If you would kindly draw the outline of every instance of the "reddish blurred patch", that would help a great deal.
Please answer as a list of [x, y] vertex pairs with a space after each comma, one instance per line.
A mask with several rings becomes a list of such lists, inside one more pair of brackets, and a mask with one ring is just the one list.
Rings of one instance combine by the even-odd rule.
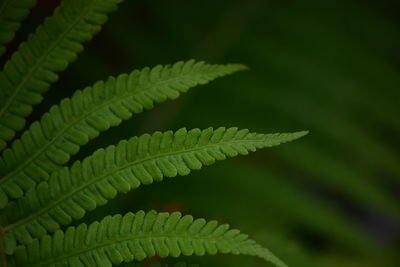
[[37, 7], [42, 11], [40, 12], [46, 13], [44, 14], [48, 15], [52, 14], [53, 10], [59, 5], [61, 1], [59, 0], [39, 0], [38, 3]]
[[185, 209], [183, 203], [182, 203], [178, 201], [172, 201], [166, 204], [162, 207], [162, 210], [167, 212], [170, 213], [178, 211], [183, 212]]
[[146, 259], [143, 261], [147, 264], [150, 264], [156, 262], [160, 262], [163, 260], [158, 256], [154, 256], [148, 259]]

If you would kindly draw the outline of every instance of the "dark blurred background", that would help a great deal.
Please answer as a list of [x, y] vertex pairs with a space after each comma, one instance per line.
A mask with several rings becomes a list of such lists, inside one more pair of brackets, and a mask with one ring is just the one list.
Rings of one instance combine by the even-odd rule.
[[[317, 267], [400, 266], [400, 51], [400, 2], [393, 0], [374, 1], [350, 0], [320, 1], [316, 0], [288, 1], [260, 0], [198, 1], [126, 0], [104, 28], [86, 47], [85, 51], [45, 96], [46, 101], [37, 108], [30, 120], [35, 120], [52, 105], [76, 90], [92, 84], [97, 80], [147, 66], [172, 63], [193, 58], [211, 63], [245, 63], [251, 70], [233, 75], [194, 89], [177, 100], [162, 104], [105, 133], [85, 147], [74, 159], [79, 159], [95, 150], [128, 137], [158, 130], [218, 126], [236, 126], [259, 132], [277, 132], [310, 130], [310, 134], [301, 140], [217, 164], [187, 177], [180, 177], [144, 187], [116, 199], [84, 218], [91, 221], [107, 214], [153, 209], [164, 211], [177, 210], [200, 217], [227, 222], [247, 233], [260, 243], [268, 247], [291, 266]], [[190, 258], [188, 262], [203, 263], [207, 266], [266, 266], [263, 262], [251, 257], [225, 256]], [[41, 1], [17, 36], [17, 42], [23, 40], [59, 2]]]

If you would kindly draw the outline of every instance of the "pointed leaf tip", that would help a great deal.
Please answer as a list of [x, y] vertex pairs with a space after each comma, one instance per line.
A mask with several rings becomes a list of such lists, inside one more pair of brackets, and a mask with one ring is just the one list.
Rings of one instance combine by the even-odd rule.
[[306, 130], [307, 131], [300, 131], [288, 133], [283, 133], [280, 135], [284, 138], [282, 138], [282, 143], [287, 142], [293, 141], [299, 139], [304, 136], [308, 134], [310, 132]]
[[238, 71], [246, 70], [250, 70], [250, 67], [246, 65], [242, 64], [235, 63], [231, 64], [229, 64], [237, 68]]
[[309, 134], [309, 131], [307, 130], [302, 131], [294, 132], [294, 135], [295, 133], [297, 138], [296, 139], [300, 138]]

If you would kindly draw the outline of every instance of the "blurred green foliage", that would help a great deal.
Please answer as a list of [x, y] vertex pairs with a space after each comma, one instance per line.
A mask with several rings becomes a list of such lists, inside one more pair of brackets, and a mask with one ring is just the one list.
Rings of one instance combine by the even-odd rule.
[[[400, 78], [399, 71], [400, 21], [397, 16], [400, 6], [397, 1], [315, 1], [275, 1], [271, 0], [189, 1], [135, 1], [125, 2], [99, 35], [88, 45], [78, 61], [64, 74], [30, 119], [35, 120], [54, 102], [99, 79], [138, 68], [193, 58], [214, 63], [240, 62], [249, 65], [251, 70], [196, 89], [176, 100], [162, 105], [109, 131], [88, 145], [76, 159], [123, 138], [157, 130], [215, 126], [238, 126], [260, 132], [281, 132], [307, 129], [312, 133], [300, 141], [220, 164], [189, 176], [145, 187], [116, 199], [111, 204], [89, 215], [93, 220], [106, 214], [144, 209], [178, 210], [198, 216], [230, 223], [273, 251], [291, 266], [324, 267], [399, 266], [400, 226], [400, 104]], [[189, 262], [205, 263], [209, 266], [263, 266], [260, 260], [243, 257], [190, 258]], [[41, 1], [41, 8], [33, 12], [17, 39], [24, 40], [27, 34], [53, 7], [52, 1]]]

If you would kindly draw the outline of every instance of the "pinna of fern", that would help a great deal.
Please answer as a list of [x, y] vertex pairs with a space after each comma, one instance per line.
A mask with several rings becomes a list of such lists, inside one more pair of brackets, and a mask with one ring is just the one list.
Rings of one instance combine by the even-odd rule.
[[[47, 19], [9, 59], [0, 73], [0, 148], [2, 152], [0, 158], [0, 260], [1, 266], [111, 266], [126, 262], [135, 262], [155, 256], [166, 257], [226, 253], [256, 256], [281, 267], [286, 265], [269, 251], [248, 238], [237, 230], [229, 230], [229, 226], [181, 215], [177, 213], [138, 212], [134, 214], [108, 216], [99, 222], [68, 227], [74, 220], [80, 219], [88, 212], [116, 197], [117, 193], [126, 193], [144, 184], [150, 184], [163, 178], [184, 175], [220, 160], [246, 154], [257, 149], [274, 146], [302, 137], [306, 132], [275, 134], [258, 134], [235, 128], [200, 129], [159, 132], [121, 141], [117, 145], [98, 150], [83, 160], [67, 165], [71, 156], [79, 152], [80, 148], [101, 133], [141, 112], [169, 99], [175, 99], [190, 88], [247, 68], [241, 64], [211, 65], [192, 60], [171, 65], [146, 68], [98, 82], [91, 86], [75, 92], [72, 97], [64, 99], [31, 125], [18, 139], [12, 141], [16, 133], [24, 127], [25, 119], [32, 111], [32, 106], [42, 101], [42, 95], [58, 77], [56, 73], [65, 69], [82, 49], [82, 43], [89, 40], [107, 20], [107, 14], [115, 9], [120, 0], [64, 0], [51, 17]], [[4, 0], [0, 5], [0, 21], [11, 21], [8, 27], [0, 30], [0, 52], [4, 51], [4, 44], [10, 41], [20, 22], [35, 2], [22, 0], [10, 1]], [[10, 9], [17, 9], [12, 19], [6, 11]]]
[[[170, 256], [174, 257], [195, 255], [202, 256], [206, 254], [226, 253], [256, 256], [271, 262], [280, 267], [287, 266], [268, 250], [262, 247], [237, 230], [230, 230], [228, 225], [218, 225], [216, 221], [207, 222], [203, 219], [193, 220], [192, 216], [183, 216], [178, 212], [170, 213], [157, 213], [153, 211], [146, 213], [141, 211], [135, 214], [129, 213], [125, 215], [107, 216], [102, 221], [93, 223], [88, 226], [84, 224], [74, 227], [69, 227], [65, 232], [57, 230], [52, 237], [46, 236], [26, 246], [19, 248], [16, 252], [16, 260], [17, 266], [60, 266], [64, 264], [68, 266], [109, 266], [135, 260], [140, 260], [157, 255], [163, 258]], [[41, 250], [40, 254], [36, 253]]]
[[[197, 129], [190, 130], [180, 129], [174, 133], [170, 131], [163, 133], [157, 132], [152, 135], [145, 134], [140, 137], [134, 137], [127, 141], [122, 141], [116, 146], [110, 146], [104, 150], [100, 149], [91, 156], [81, 162], [77, 161], [69, 168], [65, 168], [53, 173], [50, 179], [39, 184], [6, 210], [8, 224], [5, 228], [6, 245], [7, 251], [13, 251], [16, 242], [27, 244], [34, 239], [59, 229], [61, 225], [69, 225], [73, 219], [81, 219], [85, 213], [105, 204], [119, 193], [125, 193], [138, 187], [142, 184], [150, 184], [156, 181], [161, 181], [164, 176], [169, 177], [189, 174], [191, 170], [198, 170], [204, 165], [210, 165], [218, 160], [222, 160], [262, 148], [273, 146], [298, 138], [305, 134], [304, 132], [285, 134], [275, 134], [267, 135], [251, 133], [247, 130], [239, 130], [235, 128], [226, 129], [221, 127], [215, 130], [211, 128], [201, 131]], [[37, 226], [32, 229], [32, 224]], [[27, 218], [25, 214], [31, 214]]]

